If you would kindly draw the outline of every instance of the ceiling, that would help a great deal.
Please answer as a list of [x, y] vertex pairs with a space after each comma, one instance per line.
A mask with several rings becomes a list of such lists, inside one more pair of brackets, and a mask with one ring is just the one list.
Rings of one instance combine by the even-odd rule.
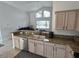
[[12, 6], [24, 11], [34, 11], [39, 9], [43, 7], [51, 7], [52, 6], [52, 2], [50, 1], [3, 1], [6, 3]]

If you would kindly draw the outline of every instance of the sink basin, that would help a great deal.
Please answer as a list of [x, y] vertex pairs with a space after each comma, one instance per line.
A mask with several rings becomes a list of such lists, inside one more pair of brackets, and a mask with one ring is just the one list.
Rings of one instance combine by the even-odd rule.
[[44, 39], [43, 41], [50, 41], [48, 39]]
[[38, 40], [45, 41], [49, 41], [49, 40], [44, 38], [46, 37], [42, 35], [33, 35], [33, 38]]

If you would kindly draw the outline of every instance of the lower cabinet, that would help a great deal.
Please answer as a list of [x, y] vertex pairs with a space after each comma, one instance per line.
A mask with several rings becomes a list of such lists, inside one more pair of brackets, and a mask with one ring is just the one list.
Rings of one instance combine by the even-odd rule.
[[17, 37], [14, 36], [13, 40], [14, 38], [14, 44], [15, 48], [20, 48], [20, 39], [21, 38]]
[[69, 45], [65, 45], [53, 43], [41, 41], [30, 39], [20, 37], [16, 36], [13, 36], [12, 34], [13, 48], [17, 48], [21, 50], [26, 50], [32, 53], [34, 53], [38, 55], [39, 55], [50, 58], [73, 58], [74, 57], [74, 53], [72, 49]]
[[35, 53], [39, 55], [43, 56], [43, 46], [44, 46], [42, 41], [35, 41]]
[[29, 52], [30, 52], [43, 56], [43, 43], [44, 42], [35, 40], [29, 39], [28, 40], [28, 48]]
[[28, 40], [28, 44], [29, 52], [35, 53], [35, 54], [39, 55], [50, 58], [69, 58], [73, 57], [73, 52], [71, 48], [66, 46], [66, 45], [57, 44], [53, 43], [55, 44], [52, 43], [40, 41], [29, 39]]
[[67, 50], [66, 55], [66, 57], [69, 58], [74, 58], [74, 52], [71, 48], [70, 46], [66, 46], [66, 52]]
[[66, 51], [68, 53], [66, 50], [66, 46], [64, 45], [56, 44], [48, 43], [44, 43], [44, 56], [50, 58], [66, 58], [67, 56], [66, 55]]
[[28, 48], [28, 47], [27, 43], [28, 45], [27, 40], [26, 38], [22, 38], [17, 36], [13, 36], [13, 40], [12, 38], [13, 42], [13, 48], [17, 48], [23, 50], [27, 50]]
[[54, 49], [54, 58], [66, 58], [66, 46], [64, 45], [55, 44]]
[[54, 44], [50, 43], [44, 43], [44, 56], [46, 57], [53, 58], [54, 56]]
[[28, 39], [28, 51], [32, 53], [35, 53], [35, 45], [34, 40], [30, 39]]

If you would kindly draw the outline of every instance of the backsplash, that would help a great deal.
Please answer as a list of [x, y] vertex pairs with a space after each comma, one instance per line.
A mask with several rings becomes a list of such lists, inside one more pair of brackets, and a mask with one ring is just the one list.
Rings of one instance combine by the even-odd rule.
[[79, 36], [79, 32], [75, 31], [70, 31], [60, 30], [56, 30], [55, 29], [54, 34], [60, 35], [64, 35], [73, 36]]

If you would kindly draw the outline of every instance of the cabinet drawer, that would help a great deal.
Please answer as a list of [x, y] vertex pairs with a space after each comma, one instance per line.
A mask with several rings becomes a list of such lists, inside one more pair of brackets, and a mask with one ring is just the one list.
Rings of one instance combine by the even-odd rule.
[[34, 42], [36, 40], [30, 39], [27, 40], [30, 42]]
[[17, 36], [13, 36], [13, 39], [19, 39], [21, 38]]
[[66, 45], [56, 44], [53, 45], [56, 47], [65, 49], [66, 47]]
[[49, 45], [54, 46], [54, 44], [52, 43], [44, 42], [44, 45]]

